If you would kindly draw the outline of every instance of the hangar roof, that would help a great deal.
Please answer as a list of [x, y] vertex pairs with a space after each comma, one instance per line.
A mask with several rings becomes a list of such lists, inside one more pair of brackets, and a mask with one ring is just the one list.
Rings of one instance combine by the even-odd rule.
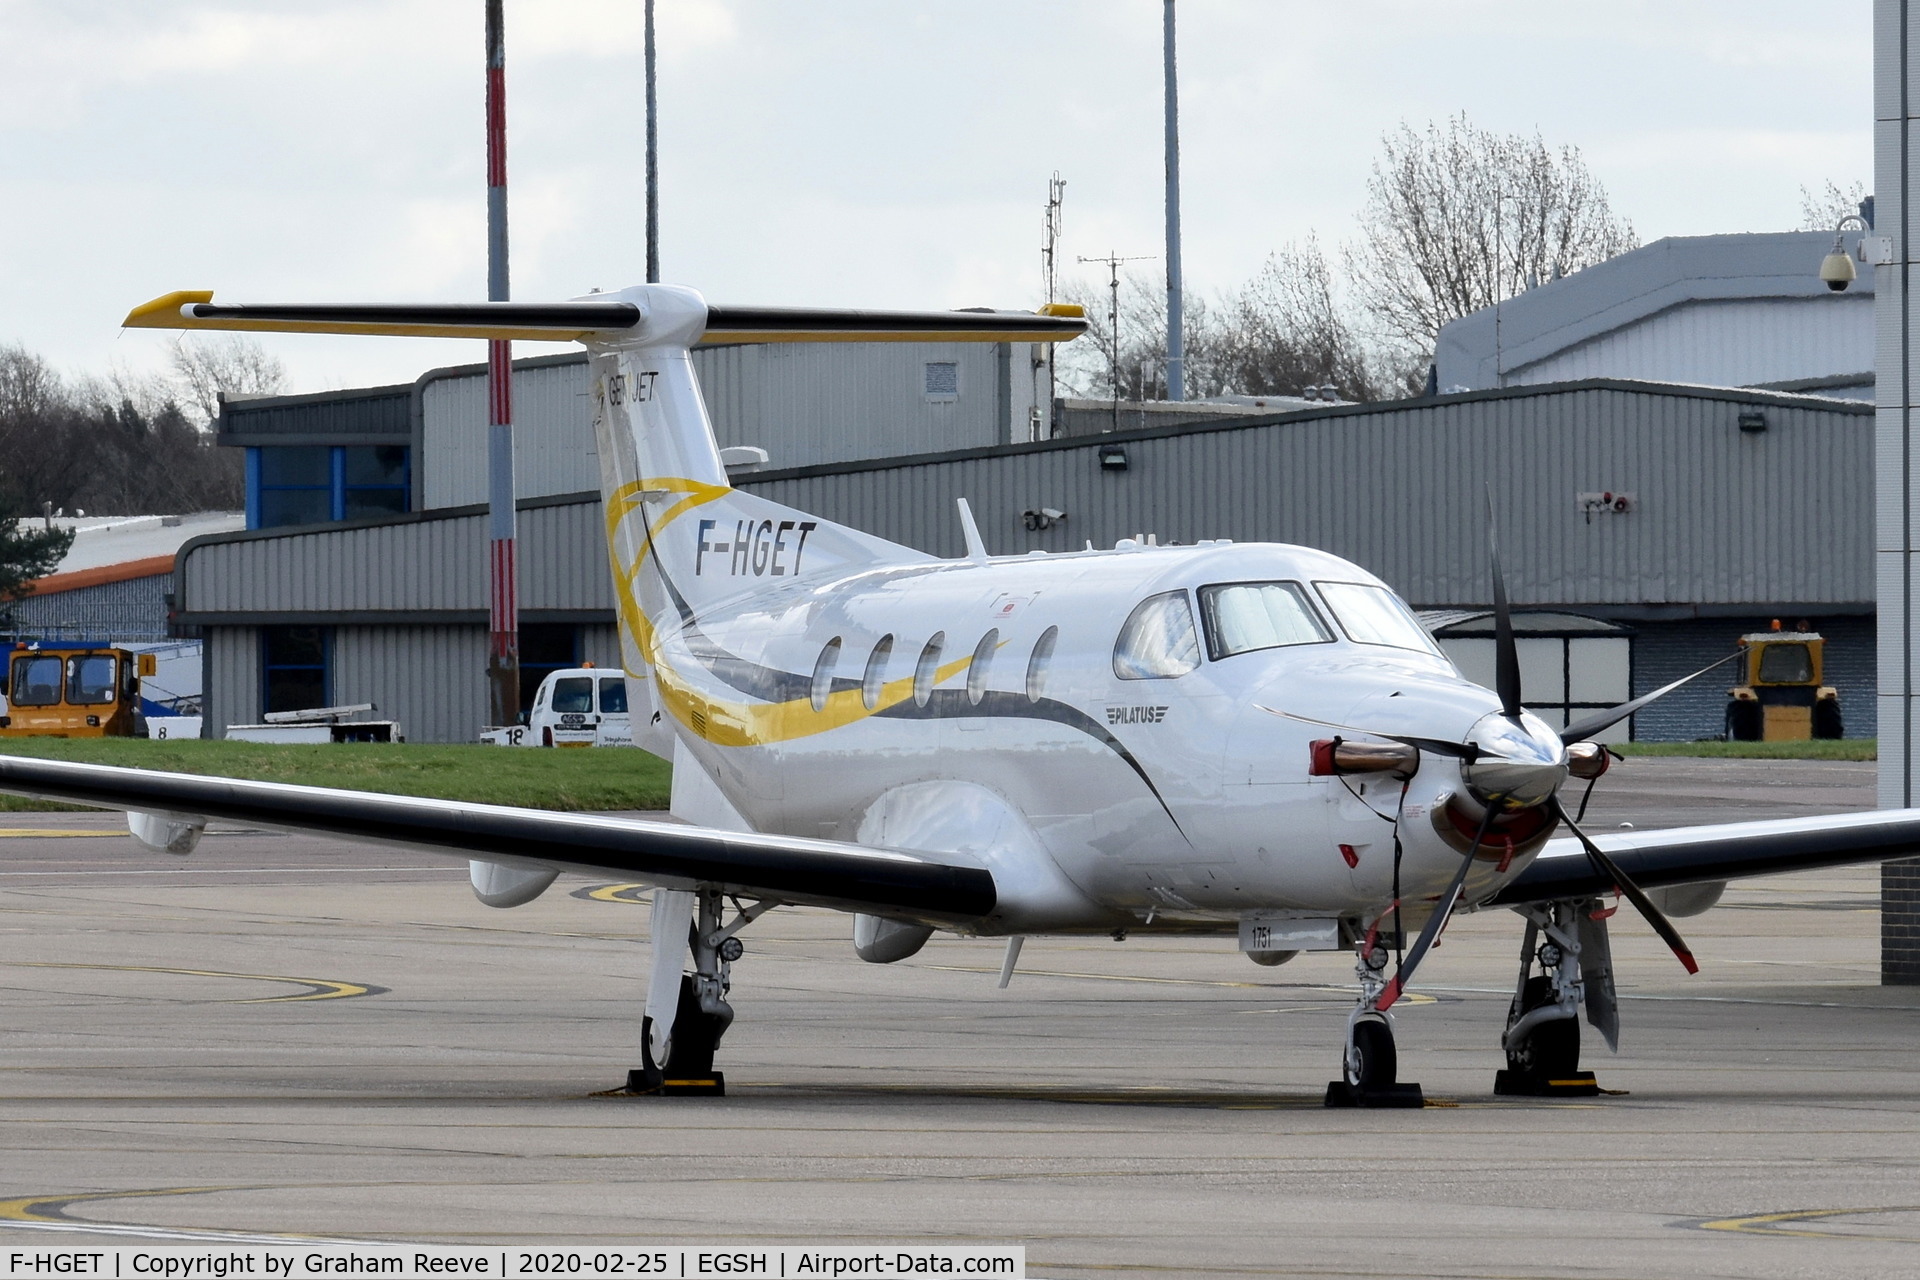
[[[1832, 231], [1668, 237], [1530, 290], [1446, 324], [1439, 333], [1436, 354], [1440, 386], [1494, 387], [1502, 372], [1510, 375], [1565, 351], [1687, 305], [1789, 299], [1814, 301], [1870, 316], [1874, 284], [1870, 268], [1843, 294], [1832, 294], [1816, 276], [1820, 260], [1832, 248]], [[1828, 372], [1849, 375], [1870, 370], [1872, 352], [1859, 351], [1857, 366]], [[1859, 232], [1843, 237], [1850, 251], [1858, 247]]]

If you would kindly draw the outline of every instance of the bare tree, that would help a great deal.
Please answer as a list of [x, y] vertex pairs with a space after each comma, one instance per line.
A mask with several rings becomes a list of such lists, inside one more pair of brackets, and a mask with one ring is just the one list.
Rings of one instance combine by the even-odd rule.
[[1832, 231], [1841, 219], [1860, 214], [1859, 206], [1868, 196], [1865, 182], [1856, 181], [1843, 188], [1829, 179], [1818, 193], [1801, 186], [1801, 230]]
[[[1212, 300], [1192, 293], [1182, 300], [1188, 391], [1194, 400], [1218, 394], [1302, 395], [1307, 387], [1334, 386], [1344, 399], [1369, 400], [1400, 392], [1403, 379], [1371, 349], [1344, 316], [1328, 262], [1316, 239], [1275, 252], [1251, 281]], [[1117, 341], [1119, 396], [1128, 400], [1153, 399], [1165, 394], [1166, 329], [1163, 292], [1158, 277], [1136, 274], [1123, 277], [1117, 336], [1110, 323], [1107, 290], [1082, 281], [1068, 284], [1065, 297], [1085, 307], [1092, 327], [1085, 338], [1060, 350], [1059, 368], [1062, 385], [1075, 393], [1101, 399], [1113, 394], [1111, 380]]]
[[6, 460], [0, 471], [6, 498], [31, 513], [44, 503], [60, 509], [75, 506], [75, 494], [86, 481], [93, 459], [85, 439], [83, 414], [62, 378], [40, 357], [18, 346], [0, 347], [0, 456]]
[[1405, 124], [1382, 139], [1383, 157], [1375, 164], [1362, 217], [1364, 236], [1347, 254], [1360, 299], [1385, 339], [1415, 352], [1429, 352], [1441, 325], [1537, 283], [1552, 280], [1638, 246], [1631, 222], [1613, 213], [1604, 190], [1573, 146], [1551, 151], [1540, 137], [1504, 136], [1474, 127], [1461, 115], [1420, 132]]
[[242, 459], [239, 450], [216, 448], [211, 434], [193, 423], [179, 406], [171, 380], [161, 375], [140, 376], [123, 370], [69, 384], [39, 357], [19, 347], [0, 347], [0, 493], [0, 510], [84, 509], [97, 514], [145, 514], [237, 509], [243, 501]]
[[1220, 381], [1229, 389], [1248, 394], [1302, 394], [1307, 387], [1333, 386], [1347, 400], [1378, 400], [1395, 379], [1385, 376], [1376, 355], [1347, 319], [1334, 287], [1333, 273], [1315, 236], [1301, 244], [1289, 245], [1269, 257], [1257, 276], [1228, 301], [1232, 320], [1225, 326], [1231, 338], [1224, 346]]
[[253, 340], [235, 333], [214, 339], [179, 337], [172, 345], [170, 359], [179, 396], [201, 426], [209, 425], [219, 412], [219, 396], [270, 395], [282, 392], [286, 379], [284, 364]]

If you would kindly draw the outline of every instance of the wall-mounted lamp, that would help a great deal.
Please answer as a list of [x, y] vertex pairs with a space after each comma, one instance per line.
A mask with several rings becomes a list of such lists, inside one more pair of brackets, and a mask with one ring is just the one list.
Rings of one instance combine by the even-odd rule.
[[1756, 408], [1740, 412], [1737, 419], [1739, 428], [1743, 433], [1763, 433], [1769, 428], [1765, 412]]
[[1100, 468], [1105, 471], [1126, 471], [1129, 466], [1129, 460], [1124, 446], [1119, 444], [1108, 444], [1100, 446], [1098, 455]]

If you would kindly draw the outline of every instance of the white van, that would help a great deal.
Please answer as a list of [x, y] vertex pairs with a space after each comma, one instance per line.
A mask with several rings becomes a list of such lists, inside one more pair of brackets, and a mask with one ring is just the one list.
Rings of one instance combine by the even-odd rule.
[[483, 730], [480, 741], [497, 745], [547, 747], [634, 746], [626, 678], [621, 672], [582, 667], [556, 670], [543, 680], [528, 714], [528, 724]]

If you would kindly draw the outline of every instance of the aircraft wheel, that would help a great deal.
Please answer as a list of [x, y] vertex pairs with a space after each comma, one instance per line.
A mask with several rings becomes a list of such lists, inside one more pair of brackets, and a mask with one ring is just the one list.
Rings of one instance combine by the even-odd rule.
[[[1542, 1079], [1569, 1079], [1578, 1073], [1579, 1047], [1580, 1038], [1578, 1017], [1567, 1017], [1542, 1023], [1508, 1047], [1508, 1055], [1510, 1069]], [[1552, 994], [1549, 980], [1541, 975], [1529, 979], [1526, 987], [1523, 1012], [1550, 1002]]]
[[1728, 704], [1726, 718], [1728, 739], [1735, 741], [1760, 741], [1764, 732], [1764, 716], [1760, 703], [1744, 700], [1734, 700]]
[[1378, 1092], [1392, 1088], [1397, 1082], [1397, 1056], [1391, 1029], [1383, 1018], [1367, 1017], [1354, 1024], [1345, 1077], [1347, 1084], [1362, 1092]]

